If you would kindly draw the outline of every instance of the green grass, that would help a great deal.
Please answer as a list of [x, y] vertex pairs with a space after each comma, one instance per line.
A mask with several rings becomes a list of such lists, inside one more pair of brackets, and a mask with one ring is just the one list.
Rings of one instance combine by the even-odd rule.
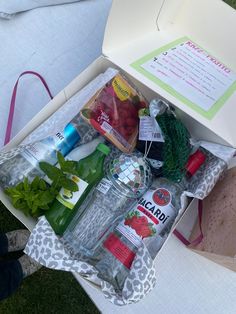
[[231, 6], [236, 9], [236, 0], [224, 0], [224, 2], [225, 2]]
[[[87, 314], [91, 313], [95, 314], [100, 313], [76, 280], [70, 273], [61, 271], [55, 271], [44, 268], [24, 280], [23, 283], [16, 293], [6, 300], [0, 302], [0, 314], [40, 314], [38, 313], [47, 314], [75, 314]], [[0, 202], [0, 231], [5, 232], [18, 229], [24, 227]], [[17, 258], [20, 254], [11, 254], [10, 258]]]

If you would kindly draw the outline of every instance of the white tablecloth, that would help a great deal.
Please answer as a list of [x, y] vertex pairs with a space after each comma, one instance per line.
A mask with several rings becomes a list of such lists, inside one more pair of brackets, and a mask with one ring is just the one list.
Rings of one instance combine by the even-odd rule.
[[[6, 20], [0, 19], [0, 115], [1, 122], [0, 135], [0, 148], [3, 144], [8, 115], [12, 90], [17, 79], [21, 72], [31, 70], [39, 72], [46, 80], [54, 96], [61, 90], [96, 58], [101, 54], [105, 26], [110, 7], [111, 0], [87, 0], [70, 4], [40, 8], [16, 15], [12, 20]], [[32, 76], [28, 76], [21, 79], [18, 90], [15, 116], [12, 135], [16, 135], [34, 115], [48, 103], [49, 97], [38, 79]]]

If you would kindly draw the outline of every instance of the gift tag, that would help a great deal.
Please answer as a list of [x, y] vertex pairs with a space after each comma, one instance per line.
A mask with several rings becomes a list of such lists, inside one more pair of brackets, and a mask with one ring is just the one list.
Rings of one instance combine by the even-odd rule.
[[161, 129], [158, 124], [154, 117], [146, 116], [142, 116], [140, 117], [139, 132], [139, 140], [148, 141], [164, 142], [164, 137], [163, 137]]

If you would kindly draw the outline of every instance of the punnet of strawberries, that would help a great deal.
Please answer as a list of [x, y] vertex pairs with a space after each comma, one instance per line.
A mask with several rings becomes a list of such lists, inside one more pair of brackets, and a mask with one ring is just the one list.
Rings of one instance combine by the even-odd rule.
[[[105, 136], [107, 135], [109, 139], [115, 138], [122, 145], [128, 147], [133, 145], [137, 138], [138, 133], [139, 119], [138, 113], [140, 109], [147, 108], [147, 104], [142, 95], [132, 88], [129, 83], [122, 77], [120, 75], [115, 86], [114, 81], [116, 77], [111, 81], [105, 85], [93, 102], [88, 104], [86, 110], [82, 110], [82, 114], [86, 114], [89, 121], [100, 133]], [[121, 81], [121, 86], [117, 86]]]

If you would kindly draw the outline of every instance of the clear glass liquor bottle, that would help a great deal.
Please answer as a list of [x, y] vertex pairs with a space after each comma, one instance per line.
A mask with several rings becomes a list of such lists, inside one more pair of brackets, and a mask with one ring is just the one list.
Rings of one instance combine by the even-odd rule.
[[74, 218], [64, 234], [63, 237], [64, 242], [73, 254], [77, 254], [78, 258], [88, 259], [92, 256], [95, 248], [106, 231], [106, 230], [136, 203], [138, 198], [150, 187], [152, 181], [151, 170], [146, 160], [135, 155], [129, 155], [121, 154], [118, 159], [114, 159], [108, 167], [106, 175], [94, 190], [89, 195], [84, 204], [82, 204], [80, 211], [82, 214], [78, 213]]
[[145, 193], [138, 202], [121, 221], [110, 229], [104, 236], [101, 242], [97, 247], [93, 256], [89, 261], [99, 272], [98, 276], [102, 279], [111, 283], [117, 291], [122, 291], [126, 279], [128, 275], [133, 261], [142, 241], [147, 238], [160, 235], [165, 230], [169, 230], [178, 214], [181, 207], [181, 202], [180, 200], [182, 192], [187, 188], [188, 181], [195, 173], [205, 161], [205, 156], [199, 149], [195, 154], [191, 155], [186, 166], [186, 174], [180, 183], [175, 183], [165, 178], [159, 178], [154, 181], [150, 190]]

